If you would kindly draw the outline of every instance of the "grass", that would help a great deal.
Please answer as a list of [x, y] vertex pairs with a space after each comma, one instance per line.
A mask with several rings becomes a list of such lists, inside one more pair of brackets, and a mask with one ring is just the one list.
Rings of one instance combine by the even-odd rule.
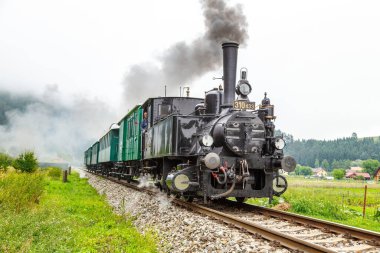
[[252, 203], [266, 206], [274, 206], [282, 202], [290, 203], [290, 208], [288, 211], [314, 217], [328, 220], [348, 225], [376, 231], [380, 232], [380, 184], [367, 184], [367, 188], [366, 215], [364, 219], [362, 216], [364, 197], [364, 189], [365, 183], [354, 181], [332, 181], [311, 179], [307, 179], [296, 177], [288, 177], [288, 190], [279, 198], [275, 198], [274, 203], [269, 205], [267, 200], [261, 199], [250, 199], [248, 203]]
[[47, 168], [47, 176], [51, 178], [52, 179], [59, 179], [62, 175], [63, 172], [62, 169], [55, 167], [51, 167]]
[[[132, 225], [131, 221], [115, 214], [106, 202], [104, 196], [99, 196], [95, 190], [88, 184], [86, 179], [80, 179], [77, 173], [73, 173], [69, 178], [68, 183], [64, 183], [51, 177], [43, 176], [44, 190], [38, 202], [18, 210], [0, 205], [0, 252], [156, 252], [156, 240], [154, 234], [150, 233], [142, 235]], [[2, 181], [6, 180], [10, 175], [2, 175]], [[32, 174], [18, 174], [18, 176], [30, 175]]]
[[44, 178], [43, 174], [37, 173], [30, 174], [26, 173], [18, 173], [13, 171], [6, 174], [0, 174], [0, 210], [8, 210], [16, 212], [20, 212], [27, 209], [32, 207], [34, 204], [38, 203], [41, 197], [44, 190]]

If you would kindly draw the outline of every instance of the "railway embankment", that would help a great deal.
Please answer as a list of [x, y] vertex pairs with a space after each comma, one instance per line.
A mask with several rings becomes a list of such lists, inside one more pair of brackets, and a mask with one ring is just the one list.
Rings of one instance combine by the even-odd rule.
[[[166, 194], [158, 192], [154, 195], [151, 195], [131, 189], [89, 173], [86, 173], [89, 182], [100, 194], [105, 196], [108, 202], [118, 214], [124, 216], [128, 219], [132, 217], [133, 223], [141, 233], [153, 233], [157, 235], [158, 239], [158, 250], [161, 252], [275, 252], [279, 253], [290, 251], [288, 249], [281, 247], [261, 238], [256, 238], [245, 231], [236, 229], [204, 215], [187, 210], [171, 203], [172, 199], [166, 197]], [[146, 184], [141, 187], [150, 187]]]

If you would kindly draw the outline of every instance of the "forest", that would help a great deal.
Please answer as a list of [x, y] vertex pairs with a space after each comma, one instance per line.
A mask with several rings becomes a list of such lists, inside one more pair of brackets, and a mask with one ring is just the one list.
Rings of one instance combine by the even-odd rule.
[[322, 167], [330, 171], [335, 168], [340, 168], [347, 169], [351, 166], [361, 166], [360, 161], [355, 164], [355, 161], [359, 160], [366, 160], [371, 159], [380, 161], [380, 137], [372, 137], [358, 138], [356, 133], [353, 133], [351, 137], [340, 138], [332, 140], [321, 140], [309, 139], [295, 140], [292, 135], [277, 130], [276, 135], [283, 135], [283, 136], [287, 144], [284, 150], [285, 154], [293, 156], [297, 161], [298, 164], [313, 167]]

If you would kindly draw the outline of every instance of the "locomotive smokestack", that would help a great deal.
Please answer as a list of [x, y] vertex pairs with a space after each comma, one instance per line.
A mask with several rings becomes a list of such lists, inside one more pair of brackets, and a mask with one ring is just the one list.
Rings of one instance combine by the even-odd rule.
[[222, 44], [223, 52], [223, 69], [224, 91], [224, 101], [223, 103], [225, 107], [232, 107], [233, 102], [235, 98], [236, 73], [237, 69], [237, 60], [238, 48], [239, 44], [234, 42], [228, 42]]

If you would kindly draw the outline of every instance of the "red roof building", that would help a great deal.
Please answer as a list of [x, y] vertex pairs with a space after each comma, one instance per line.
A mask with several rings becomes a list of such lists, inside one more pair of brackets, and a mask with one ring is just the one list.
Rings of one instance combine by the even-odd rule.
[[371, 177], [369, 173], [356, 172], [348, 171], [345, 176], [347, 178], [355, 178], [359, 176], [362, 176], [365, 180], [369, 180]]

